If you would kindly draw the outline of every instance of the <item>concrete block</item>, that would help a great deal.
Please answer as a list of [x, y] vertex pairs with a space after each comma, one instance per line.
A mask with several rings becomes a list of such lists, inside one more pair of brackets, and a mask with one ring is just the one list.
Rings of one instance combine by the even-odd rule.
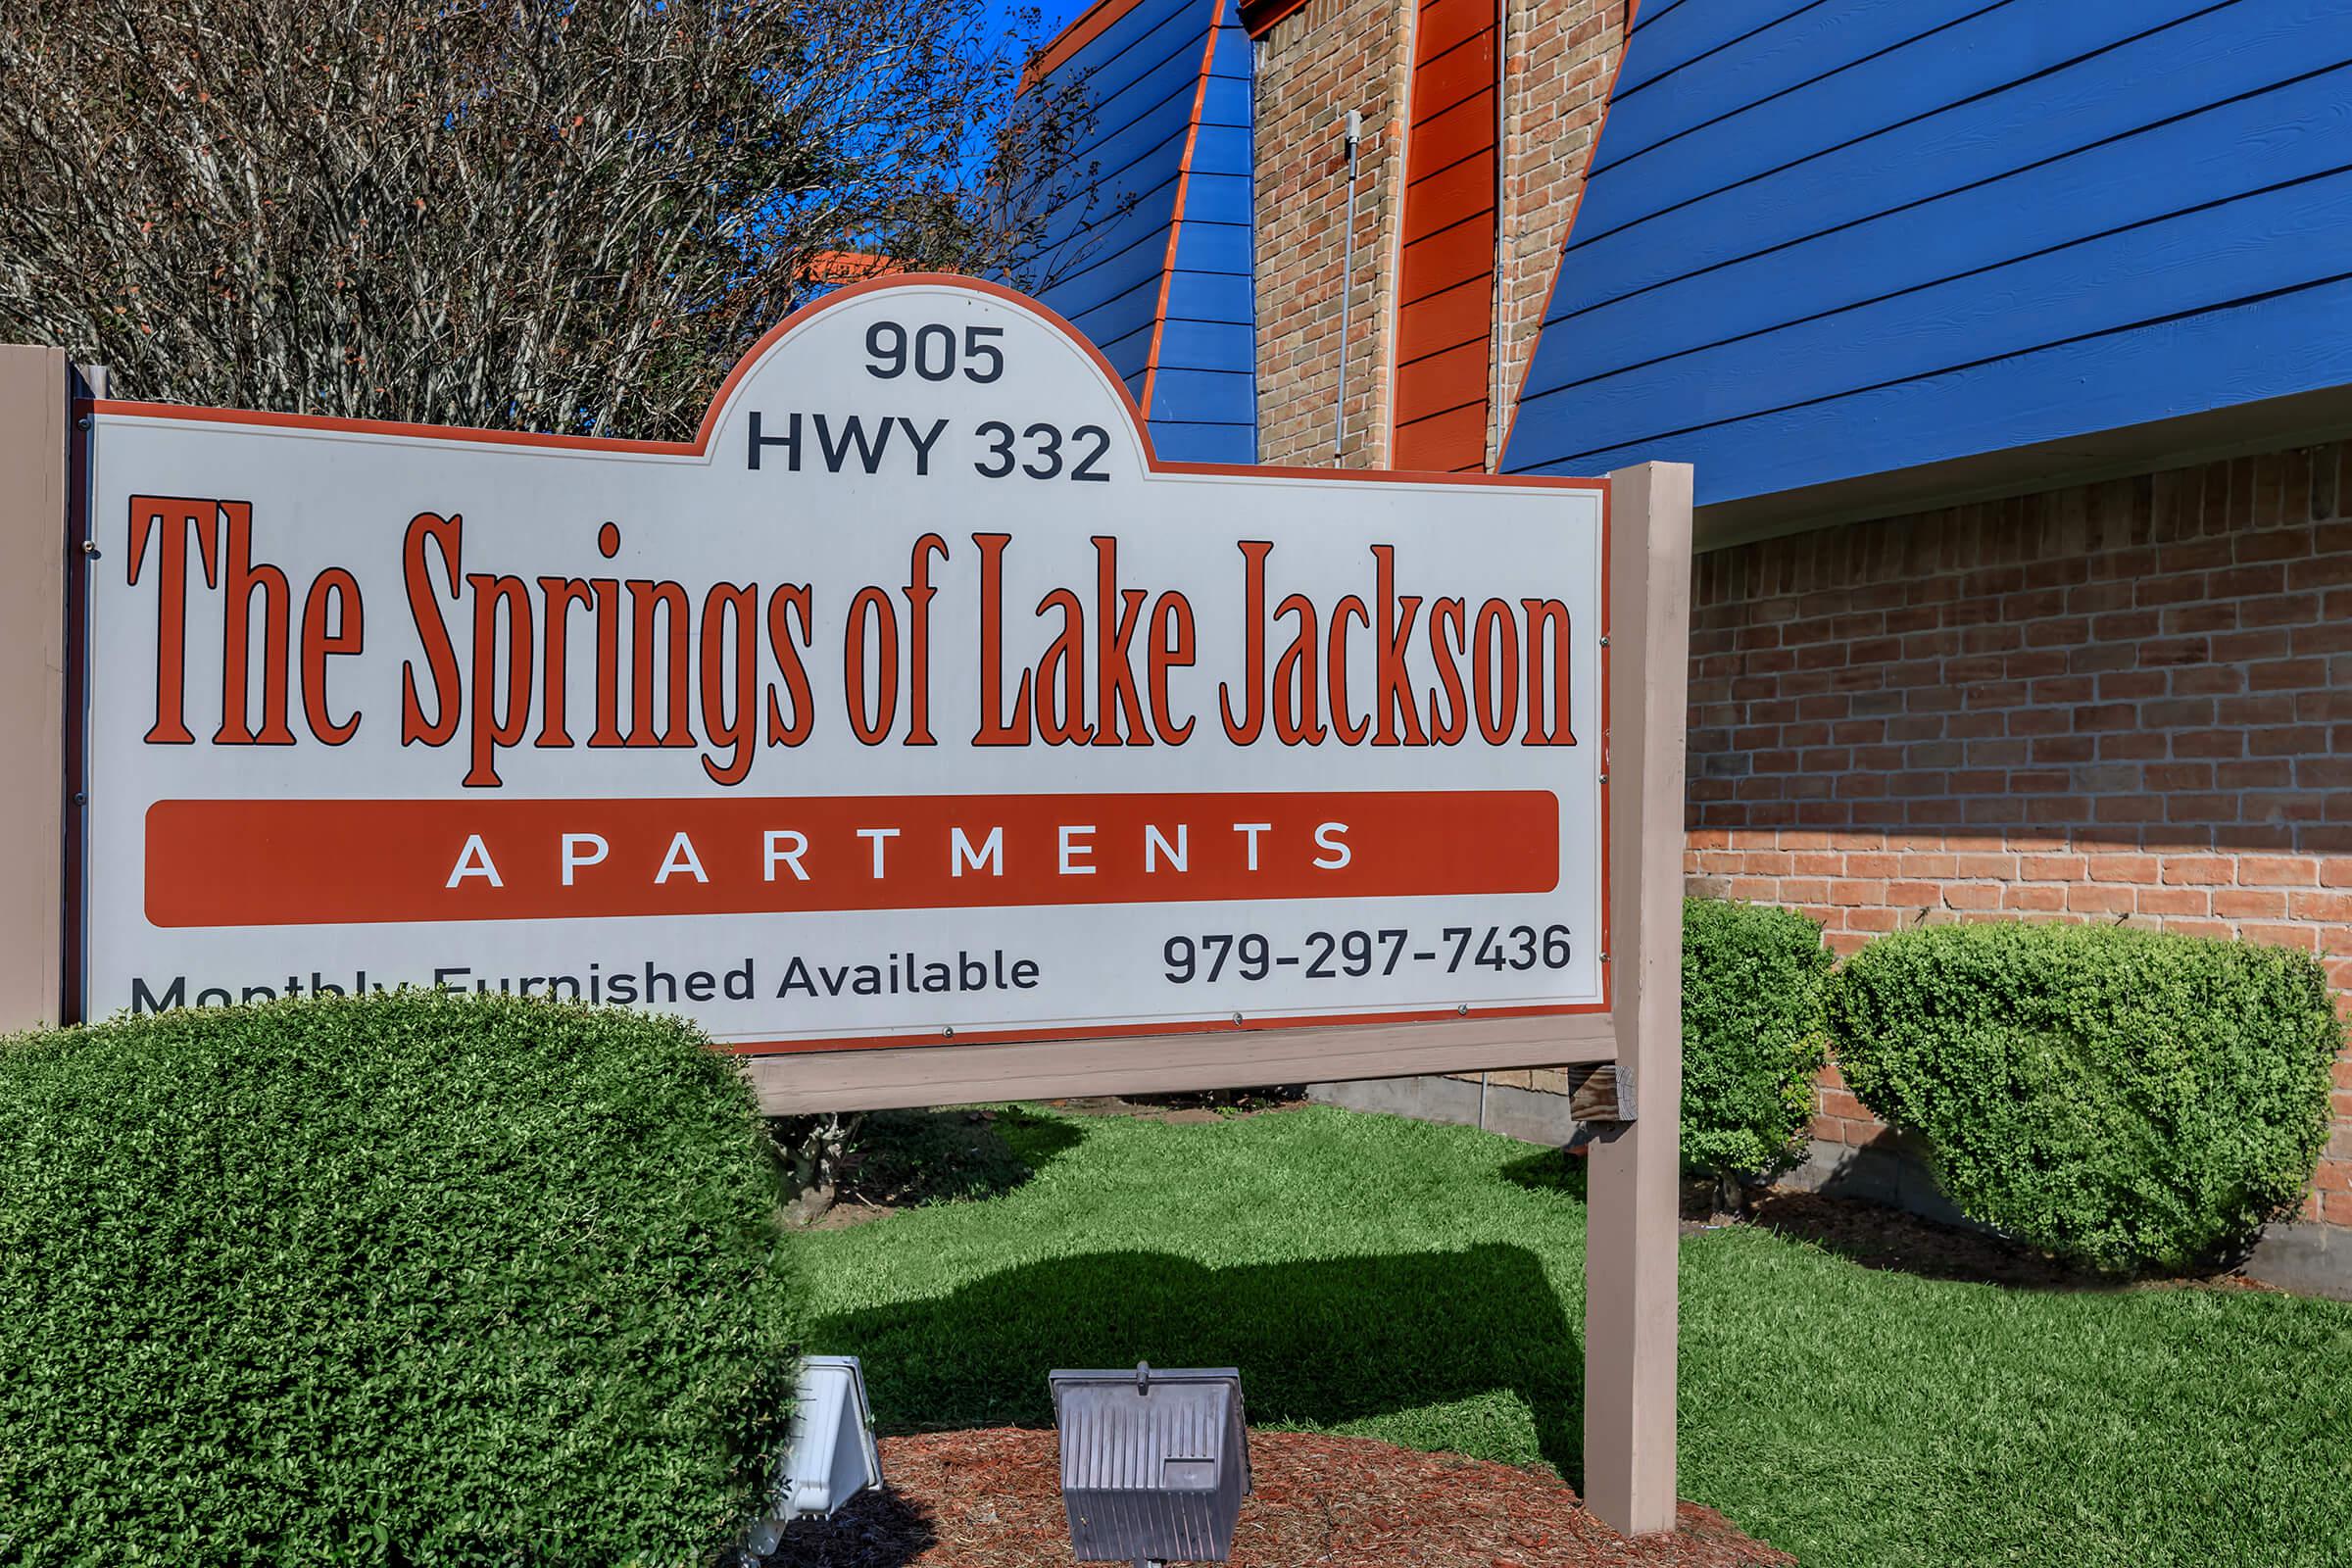
[[1445, 1124], [1474, 1126], [1531, 1144], [1565, 1146], [1574, 1135], [1575, 1125], [1566, 1096], [1513, 1087], [1490, 1079], [1483, 1089], [1476, 1076], [1434, 1076], [1309, 1085], [1306, 1096], [1313, 1101], [1357, 1110], [1400, 1115]]
[[2242, 1272], [2249, 1278], [2279, 1289], [2332, 1299], [2352, 1301], [2352, 1229], [2305, 1222], [2291, 1222], [2268, 1226]]

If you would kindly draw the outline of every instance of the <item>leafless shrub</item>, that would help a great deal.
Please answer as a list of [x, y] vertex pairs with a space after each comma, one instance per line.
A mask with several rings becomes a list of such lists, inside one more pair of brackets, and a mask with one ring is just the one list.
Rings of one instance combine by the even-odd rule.
[[1085, 117], [1081, 83], [1014, 96], [1037, 28], [1034, 12], [1005, 28], [979, 0], [22, 0], [0, 24], [0, 339], [50, 342], [112, 368], [120, 395], [343, 416], [642, 436], [688, 434], [725, 370], [756, 336], [843, 271], [840, 251], [886, 256], [894, 266], [999, 274], [1035, 289], [1045, 214], [1088, 197], [1092, 172], [1074, 162]]

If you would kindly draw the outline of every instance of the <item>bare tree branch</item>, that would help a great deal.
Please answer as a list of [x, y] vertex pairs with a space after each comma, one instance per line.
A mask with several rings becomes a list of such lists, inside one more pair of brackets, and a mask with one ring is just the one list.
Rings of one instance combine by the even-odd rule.
[[644, 436], [687, 434], [729, 367], [760, 333], [825, 286], [840, 251], [879, 254], [896, 266], [978, 272], [1038, 289], [1048, 281], [1047, 215], [1087, 210], [1094, 171], [1076, 166], [1088, 113], [1079, 81], [1015, 93], [1037, 39], [1034, 12], [1006, 31], [977, 0], [25, 0], [0, 23], [0, 338], [49, 342], [112, 367], [119, 389], [145, 398], [377, 418]]

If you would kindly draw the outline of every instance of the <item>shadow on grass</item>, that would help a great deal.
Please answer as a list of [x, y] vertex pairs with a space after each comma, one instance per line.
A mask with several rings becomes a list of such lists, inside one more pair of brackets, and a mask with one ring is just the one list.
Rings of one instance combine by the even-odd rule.
[[[1714, 1182], [1686, 1174], [1681, 1183], [1679, 1211], [1685, 1233], [1750, 1226], [1840, 1257], [1864, 1267], [1940, 1281], [1995, 1284], [2023, 1289], [2114, 1292], [2132, 1283], [2082, 1272], [1989, 1232], [1964, 1229], [1860, 1199], [1790, 1190], [1756, 1189], [1748, 1211], [1738, 1215], [1716, 1212]], [[1499, 1169], [1505, 1180], [1527, 1191], [1561, 1194], [1581, 1201], [1589, 1200], [1589, 1161], [1558, 1149], [1543, 1149], [1505, 1162]]]
[[1564, 1148], [1539, 1148], [1529, 1154], [1508, 1160], [1501, 1165], [1500, 1172], [1506, 1181], [1527, 1191], [1562, 1194], [1582, 1202], [1589, 1198], [1589, 1159], [1569, 1154]]
[[812, 1325], [811, 1342], [861, 1355], [879, 1423], [885, 1432], [1053, 1423], [1046, 1374], [1056, 1367], [1237, 1366], [1251, 1422], [1321, 1427], [1509, 1391], [1532, 1410], [1540, 1452], [1572, 1484], [1580, 1485], [1583, 1386], [1581, 1325], [1571, 1320], [1535, 1251], [1492, 1243], [1459, 1250], [1211, 1268], [1184, 1257], [1142, 1250], [1098, 1253], [1012, 1267], [941, 1298], [844, 1314]]
[[1063, 1120], [1016, 1106], [881, 1111], [862, 1117], [844, 1166], [840, 1198], [843, 1202], [901, 1208], [939, 1201], [999, 1198], [1018, 1189], [1054, 1159], [1082, 1143], [1084, 1134]]
[[[1987, 1230], [1963, 1228], [1859, 1198], [1785, 1189], [1757, 1189], [1747, 1212], [1735, 1216], [1714, 1211], [1712, 1181], [1687, 1176], [1682, 1183], [1680, 1211], [1685, 1231], [1751, 1226], [1869, 1268], [1939, 1281], [1994, 1284], [2018, 1289], [2113, 1293], [2147, 1282], [2084, 1272]], [[1543, 1149], [1506, 1162], [1500, 1169], [1505, 1180], [1527, 1191], [1563, 1194], [1581, 1201], [1589, 1199], [1589, 1161], [1557, 1149]], [[2180, 1275], [2176, 1283], [2211, 1283], [2239, 1259], [2227, 1258], [2206, 1269]]]
[[1939, 1281], [1990, 1284], [2025, 1290], [2115, 1294], [2152, 1283], [2210, 1284], [2228, 1269], [2229, 1262], [2176, 1276], [2152, 1274], [2141, 1279], [2101, 1275], [2081, 1269], [1985, 1230], [1966, 1230], [1864, 1200], [1794, 1191], [1768, 1193], [1755, 1202], [1748, 1223], [1868, 1268]]

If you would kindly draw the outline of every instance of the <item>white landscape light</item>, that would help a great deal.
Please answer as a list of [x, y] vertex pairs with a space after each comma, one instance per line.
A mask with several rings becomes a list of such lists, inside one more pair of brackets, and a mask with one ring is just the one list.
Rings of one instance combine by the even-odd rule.
[[749, 1544], [755, 1555], [764, 1556], [778, 1548], [786, 1525], [796, 1518], [829, 1516], [858, 1492], [884, 1485], [859, 1360], [854, 1356], [808, 1356], [801, 1363], [785, 1455], [771, 1488], [766, 1513], [752, 1530]]
[[1050, 1378], [1059, 1438], [1061, 1484], [1074, 1554], [1081, 1562], [1121, 1561], [1138, 1564], [1228, 1561], [1242, 1498], [1250, 1491], [1245, 1417], [1237, 1369], [1156, 1370], [1141, 1363], [1131, 1371], [1054, 1371]]

